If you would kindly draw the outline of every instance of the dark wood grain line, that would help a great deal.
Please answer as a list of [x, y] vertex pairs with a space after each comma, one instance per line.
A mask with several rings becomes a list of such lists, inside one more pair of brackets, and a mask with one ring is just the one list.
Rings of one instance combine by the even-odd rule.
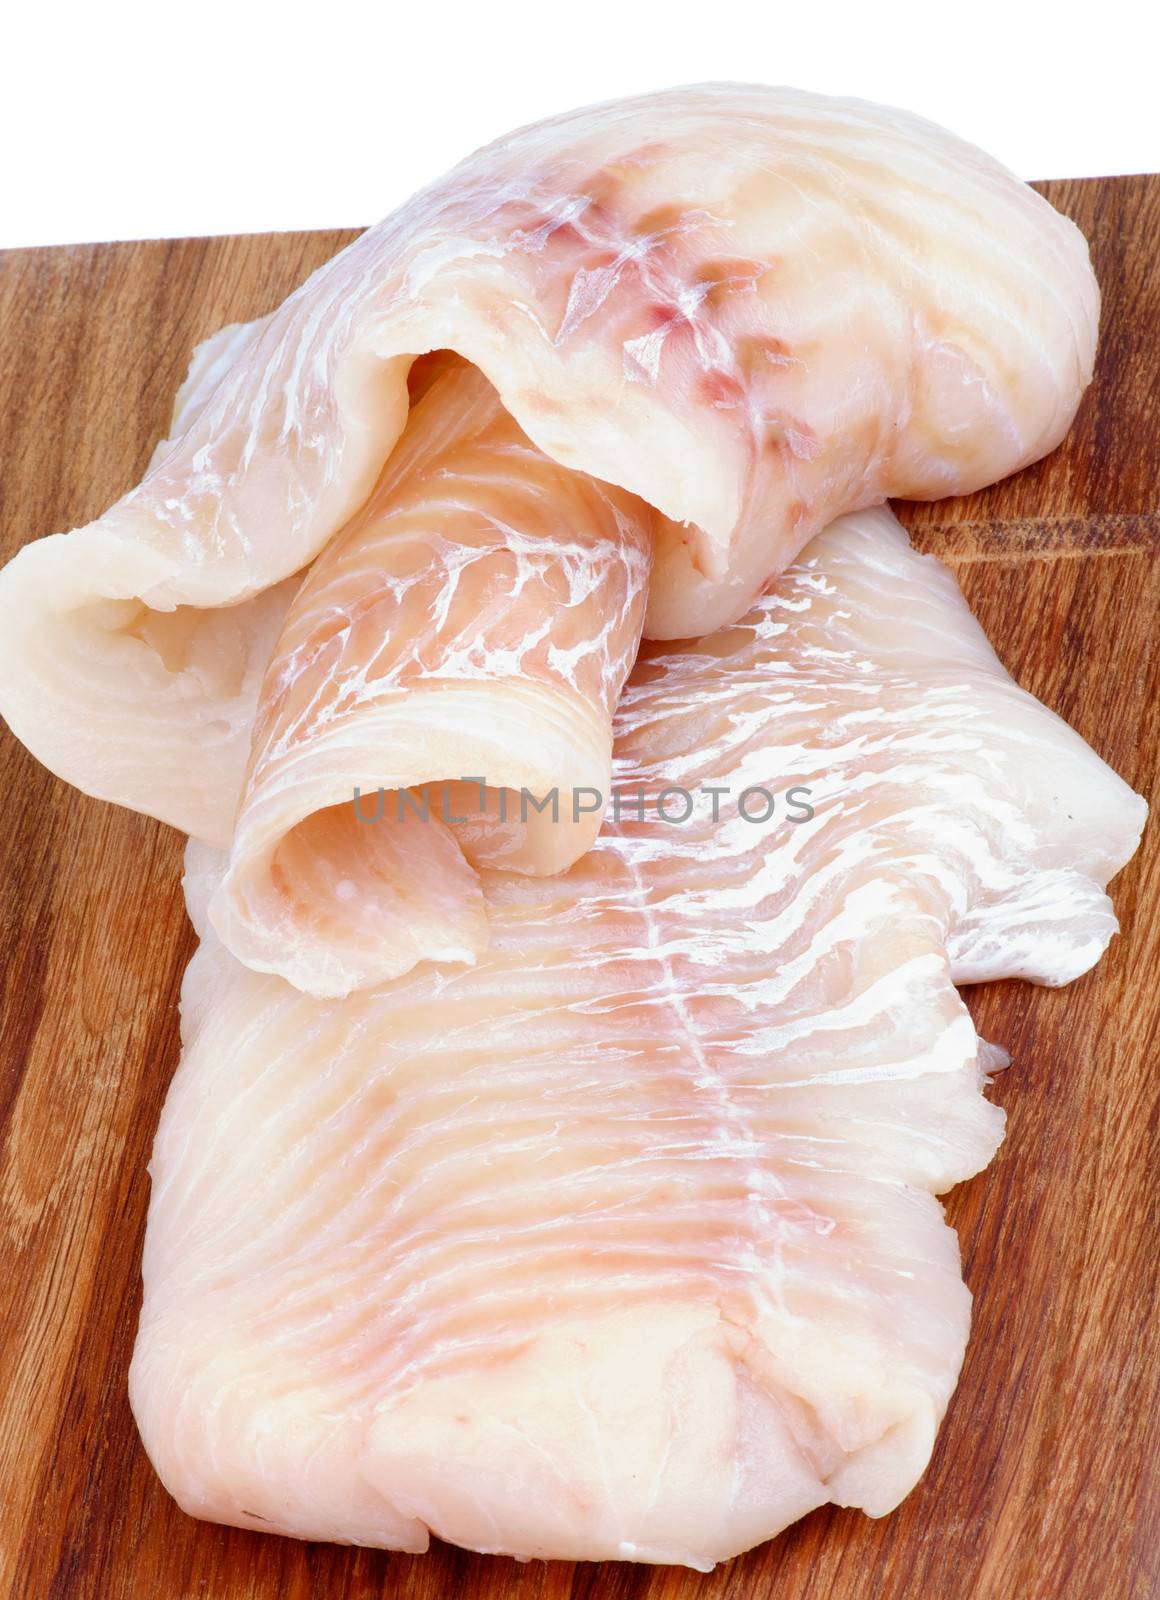
[[910, 505], [896, 508], [911, 528], [916, 547], [952, 562], [999, 560], [1009, 562], [1023, 558], [1056, 559], [1093, 559], [1160, 551], [1160, 518], [1155, 514], [1074, 517], [1069, 515], [1013, 519], [1008, 522], [994, 519], [950, 520], [943, 524], [915, 520]]
[[[56, 875], [56, 832], [49, 783], [34, 783], [32, 802], [12, 807], [0, 862], [0, 880], [6, 887], [0, 906], [0, 946], [8, 956], [0, 965], [0, 1160], [8, 1130], [11, 1107], [19, 1091], [46, 998], [45, 979], [53, 932], [49, 914]], [[31, 928], [26, 936], [23, 925], [31, 920]]]

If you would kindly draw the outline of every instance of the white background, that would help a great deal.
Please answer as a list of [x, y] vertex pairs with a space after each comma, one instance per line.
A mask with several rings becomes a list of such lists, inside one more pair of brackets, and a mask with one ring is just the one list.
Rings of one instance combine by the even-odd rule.
[[709, 78], [785, 83], [907, 106], [980, 143], [1025, 178], [1160, 170], [1157, 37], [1154, 0], [1098, 0], [1081, 8], [1013, 0], [853, 4], [835, 0], [699, 0], [699, 4], [642, 4], [627, 0], [481, 0], [471, 5], [424, 0], [370, 5], [334, 0], [268, 6], [218, 0], [89, 1], [83, 8], [12, 0], [0, 28], [0, 246], [368, 224], [477, 145], [521, 123], [589, 101]]

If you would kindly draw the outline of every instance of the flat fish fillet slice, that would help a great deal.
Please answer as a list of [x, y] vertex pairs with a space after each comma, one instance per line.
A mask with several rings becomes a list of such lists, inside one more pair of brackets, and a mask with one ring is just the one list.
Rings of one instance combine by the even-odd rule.
[[702, 634], [741, 616], [763, 585], [836, 515], [892, 497], [931, 498], [978, 488], [1045, 454], [1063, 437], [1092, 369], [1099, 301], [1082, 235], [1027, 186], [952, 135], [904, 112], [785, 89], [706, 84], [570, 113], [515, 133], [469, 159], [343, 251], [262, 322], [227, 330], [200, 354], [171, 436], [140, 484], [88, 527], [28, 544], [0, 574], [0, 711], [39, 760], [82, 789], [150, 813], [222, 847], [229, 842], [256, 688], [285, 602], [260, 597], [306, 567], [366, 501], [406, 422], [408, 373], [416, 355], [449, 347], [484, 372], [526, 436], [553, 461], [636, 494], [660, 513], [645, 632], [654, 638]]
[[420, 959], [474, 960], [487, 944], [487, 921], [476, 867], [490, 865], [539, 874], [563, 871], [591, 845], [598, 831], [611, 768], [613, 711], [637, 651], [644, 617], [651, 552], [651, 511], [635, 497], [559, 466], [530, 444], [480, 373], [452, 357], [428, 383], [371, 499], [312, 567], [288, 610], [259, 698], [250, 765], [230, 849], [229, 867], [210, 914], [223, 941], [246, 965], [279, 973], [311, 994], [335, 995], [406, 972]]
[[[160, 1476], [189, 1513], [255, 1529], [420, 1550], [429, 1532], [485, 1552], [711, 1564], [759, 1542], [824, 1501], [886, 1513], [922, 1473], [961, 1362], [970, 1314], [956, 1243], [934, 1196], [986, 1165], [1001, 1138], [1002, 1114], [984, 1098], [986, 1055], [953, 983], [1013, 974], [1061, 984], [1093, 964], [1116, 927], [1104, 885], [1134, 850], [1145, 807], [1074, 733], [1008, 679], [944, 569], [914, 553], [891, 516], [876, 512], [836, 524], [738, 625], [701, 642], [645, 652], [618, 713], [617, 789], [727, 787], [714, 824], [706, 797], [686, 824], [612, 819], [588, 855], [558, 879], [485, 872], [493, 947], [471, 970], [427, 965], [380, 989], [325, 1003], [242, 967], [223, 950], [205, 919], [222, 858], [193, 847], [186, 889], [202, 941], [183, 988], [184, 1053], [158, 1132], [131, 1401]], [[740, 792], [764, 784], [783, 801], [791, 783], [808, 788], [812, 820], [746, 822]]]

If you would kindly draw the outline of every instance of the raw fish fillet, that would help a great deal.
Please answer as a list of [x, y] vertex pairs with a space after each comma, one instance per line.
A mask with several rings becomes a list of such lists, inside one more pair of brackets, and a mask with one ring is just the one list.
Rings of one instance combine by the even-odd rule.
[[[1145, 807], [1072, 731], [1009, 680], [943, 567], [914, 553], [889, 512], [869, 512], [836, 524], [741, 622], [699, 642], [645, 649], [617, 713], [616, 807], [591, 852], [555, 879], [485, 871], [492, 948], [473, 969], [428, 963], [380, 988], [325, 1002], [241, 966], [220, 945], [205, 915], [225, 858], [191, 846], [186, 891], [202, 940], [182, 993], [184, 1052], [158, 1132], [131, 1398], [146, 1446], [166, 1485], [189, 1513], [257, 1529], [421, 1551], [430, 1532], [482, 1551], [709, 1565], [753, 1545], [826, 1500], [885, 1514], [921, 1475], [961, 1363], [970, 1312], [955, 1239], [934, 1197], [988, 1163], [1004, 1120], [982, 1091], [998, 1055], [979, 1041], [953, 984], [1013, 975], [1058, 985], [1093, 965], [1116, 927], [1104, 886], [1134, 850]], [[636, 820], [638, 791], [682, 815], [681, 787], [696, 797], [689, 821]]]
[[556, 463], [632, 493], [658, 511], [646, 633], [656, 638], [701, 634], [741, 616], [760, 588], [837, 514], [897, 495], [925, 498], [973, 490], [1043, 455], [1060, 441], [1091, 373], [1099, 299], [1082, 235], [1037, 195], [985, 156], [929, 123], [901, 112], [784, 89], [710, 84], [589, 108], [523, 130], [474, 155], [330, 261], [268, 318], [227, 329], [198, 354], [171, 433], [140, 484], [88, 528], [29, 544], [0, 575], [0, 712], [42, 762], [86, 791], [147, 811], [219, 846], [229, 844], [262, 674], [289, 595], [277, 586], [311, 562], [367, 500], [406, 423], [409, 368], [421, 353], [448, 348], [481, 369], [526, 437]]
[[[232, 953], [256, 969], [279, 972], [309, 993], [334, 995], [405, 972], [420, 959], [473, 960], [487, 944], [486, 912], [476, 866], [545, 874], [567, 869], [595, 840], [610, 782], [613, 712], [640, 643], [651, 554], [651, 511], [636, 497], [559, 466], [530, 444], [478, 370], [454, 359], [429, 383], [369, 502], [317, 560], [291, 604], [266, 676], [226, 877], [210, 915]], [[403, 794], [437, 781], [439, 794]]]

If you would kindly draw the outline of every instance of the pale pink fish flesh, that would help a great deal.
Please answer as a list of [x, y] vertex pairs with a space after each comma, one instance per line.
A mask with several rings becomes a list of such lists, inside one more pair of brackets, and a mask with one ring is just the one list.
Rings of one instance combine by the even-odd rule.
[[472, 961], [487, 947], [487, 917], [475, 866], [543, 874], [565, 870], [594, 842], [609, 787], [614, 709], [640, 643], [651, 554], [652, 512], [637, 498], [559, 466], [530, 444], [479, 371], [453, 358], [428, 386], [368, 503], [317, 560], [292, 602], [265, 678], [227, 873], [210, 914], [223, 941], [246, 965], [278, 972], [308, 992], [331, 996], [403, 973], [423, 958]]
[[[957, 1376], [970, 1318], [956, 1242], [934, 1197], [987, 1164], [1001, 1137], [1003, 1115], [984, 1098], [987, 1055], [953, 984], [1011, 975], [1061, 984], [1093, 965], [1116, 927], [1104, 886], [1135, 848], [1145, 807], [1073, 732], [1009, 680], [944, 569], [913, 552], [892, 516], [876, 511], [839, 522], [741, 623], [699, 643], [647, 649], [626, 690], [617, 720], [616, 781], [622, 791], [726, 786], [717, 823], [701, 795], [688, 822], [613, 820], [575, 868], [553, 879], [485, 871], [493, 944], [473, 969], [424, 964], [397, 982], [328, 1003], [242, 967], [220, 946], [205, 916], [224, 858], [192, 846], [186, 888], [202, 942], [183, 987], [184, 1054], [157, 1135], [132, 1399], [145, 1443], [169, 1490], [190, 1513], [265, 1531], [421, 1550], [431, 1532], [474, 1548], [530, 1556], [673, 1561], [704, 1568], [758, 1542], [826, 1500], [884, 1514], [921, 1474]], [[771, 823], [744, 821], [740, 792], [761, 785], [778, 797]], [[806, 788], [811, 819], [789, 821], [788, 787]]]
[[0, 710], [38, 758], [82, 789], [154, 814], [220, 846], [229, 843], [261, 673], [288, 597], [275, 587], [307, 565], [367, 499], [406, 422], [408, 368], [421, 353], [447, 347], [479, 367], [525, 434], [554, 461], [635, 494], [659, 512], [646, 633], [658, 638], [703, 633], [741, 615], [764, 583], [837, 514], [896, 495], [928, 497], [966, 491], [1001, 477], [1050, 450], [1063, 435], [1091, 373], [1099, 299], [1081, 234], [1037, 195], [975, 149], [907, 113], [785, 89], [708, 84], [572, 112], [511, 135], [466, 161], [352, 244], [261, 323], [227, 329], [200, 354], [171, 433], [140, 484], [88, 528], [29, 544], [0, 575]]

